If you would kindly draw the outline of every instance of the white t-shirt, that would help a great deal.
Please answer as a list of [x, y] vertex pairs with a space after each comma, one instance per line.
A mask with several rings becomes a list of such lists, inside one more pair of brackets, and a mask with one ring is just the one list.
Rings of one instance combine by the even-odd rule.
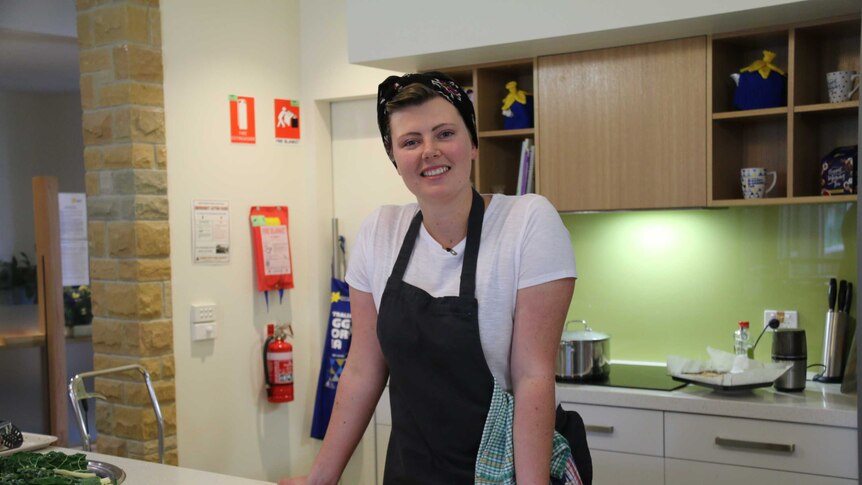
[[[493, 375], [505, 390], [511, 390], [510, 358], [516, 296], [519, 289], [577, 275], [574, 256], [569, 234], [555, 209], [546, 198], [537, 195], [509, 196], [495, 194], [485, 211], [476, 273], [476, 296], [478, 300], [480, 338], [486, 361]], [[363, 222], [351, 253], [346, 280], [351, 287], [372, 294], [378, 313], [383, 292], [411, 221], [418, 210], [418, 205], [413, 203], [402, 206], [387, 205], [378, 209]], [[466, 238], [453, 248], [456, 256], [447, 251], [430, 236], [423, 223], [403, 280], [435, 297], [459, 295], [461, 269]]]

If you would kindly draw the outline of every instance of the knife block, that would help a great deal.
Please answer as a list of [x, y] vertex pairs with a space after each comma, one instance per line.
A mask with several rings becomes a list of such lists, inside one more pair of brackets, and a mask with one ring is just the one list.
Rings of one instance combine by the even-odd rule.
[[831, 383], [836, 383], [841, 382], [843, 376], [845, 364], [847, 335], [848, 329], [848, 315], [840, 311], [827, 310], [823, 341], [822, 362], [824, 369], [822, 373], [814, 379], [820, 382]]

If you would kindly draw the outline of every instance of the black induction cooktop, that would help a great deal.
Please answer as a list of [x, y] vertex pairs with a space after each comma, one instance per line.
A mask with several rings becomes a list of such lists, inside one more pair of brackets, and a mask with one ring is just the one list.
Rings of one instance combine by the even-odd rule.
[[570, 382], [581, 384], [615, 387], [670, 391], [684, 387], [687, 383], [676, 381], [668, 374], [665, 366], [657, 366], [611, 363], [609, 375], [605, 378], [598, 380], [579, 381], [575, 382], [558, 379], [562, 382]]

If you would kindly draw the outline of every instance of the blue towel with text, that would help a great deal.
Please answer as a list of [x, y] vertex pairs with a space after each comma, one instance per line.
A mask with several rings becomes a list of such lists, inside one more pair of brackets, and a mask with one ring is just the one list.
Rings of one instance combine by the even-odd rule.
[[339, 379], [346, 363], [352, 335], [351, 329], [352, 325], [349, 297], [349, 287], [346, 282], [333, 277], [331, 284], [331, 309], [323, 353], [311, 428], [311, 438], [323, 439], [327, 430], [335, 399]]

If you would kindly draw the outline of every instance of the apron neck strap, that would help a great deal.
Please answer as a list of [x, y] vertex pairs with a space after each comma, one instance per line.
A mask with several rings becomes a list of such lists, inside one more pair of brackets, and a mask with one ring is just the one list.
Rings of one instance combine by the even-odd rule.
[[[475, 291], [476, 272], [485, 206], [482, 197], [476, 191], [472, 189], [472, 204], [468, 219], [468, 226], [461, 277], [460, 292], [461, 297], [474, 297]], [[392, 277], [402, 280], [415, 244], [423, 217], [420, 209], [414, 217], [404, 239], [392, 272]]]
[[460, 292], [460, 297], [474, 297], [475, 293], [476, 272], [479, 248], [481, 239], [484, 211], [484, 201], [475, 188], [472, 192], [473, 196], [471, 210], [468, 219], [468, 226], [464, 258], [462, 265]]

